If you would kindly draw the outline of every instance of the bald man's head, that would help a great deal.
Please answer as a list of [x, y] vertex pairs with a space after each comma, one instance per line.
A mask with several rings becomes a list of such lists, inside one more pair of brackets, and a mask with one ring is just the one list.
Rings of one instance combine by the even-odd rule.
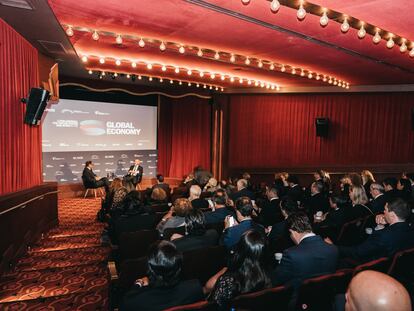
[[411, 304], [409, 295], [406, 289], [399, 282], [387, 275], [376, 271], [364, 271], [357, 274], [352, 280], [348, 288], [346, 296], [347, 301], [345, 307], [345, 311], [411, 311]]

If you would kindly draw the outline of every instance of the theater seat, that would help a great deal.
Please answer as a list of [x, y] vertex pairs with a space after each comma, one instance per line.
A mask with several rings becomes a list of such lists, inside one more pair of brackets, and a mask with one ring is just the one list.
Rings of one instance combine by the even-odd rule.
[[342, 227], [338, 236], [337, 242], [336, 244], [344, 246], [349, 246], [356, 245], [362, 242], [363, 242], [366, 237], [366, 236], [363, 232], [364, 225], [365, 221], [365, 218], [358, 218], [358, 219], [345, 223]]
[[157, 241], [159, 236], [157, 230], [141, 230], [134, 232], [125, 232], [120, 235], [119, 240], [119, 246], [118, 250], [119, 254], [119, 258], [118, 262], [122, 262], [123, 260], [137, 258], [141, 257], [146, 256], [149, 248], [153, 243]]
[[414, 263], [414, 248], [413, 248], [402, 251], [395, 254], [391, 264], [388, 271], [388, 274], [396, 279], [404, 285], [407, 289], [412, 297], [414, 296], [414, 271], [413, 267]]
[[384, 273], [388, 273], [387, 272], [390, 266], [390, 259], [386, 257], [384, 257], [377, 259], [357, 266], [354, 270], [353, 275], [354, 276], [360, 272], [367, 270], [372, 270]]
[[291, 287], [280, 286], [277, 287], [256, 292], [241, 295], [235, 298], [231, 303], [232, 310], [248, 310], [252, 311], [273, 310], [287, 310], [292, 296], [293, 288]]
[[298, 291], [298, 295], [296, 303], [296, 309], [299, 310], [315, 311], [328, 310], [326, 311], [332, 310], [335, 297], [338, 294], [345, 293], [352, 276], [352, 269], [348, 269], [344, 270], [338, 271], [336, 273], [317, 277], [305, 280], [300, 287]]
[[163, 311], [173, 311], [190, 310], [209, 311], [214, 311], [218, 310], [218, 306], [214, 304], [210, 303], [206, 301], [202, 301], [195, 303], [191, 304], [178, 306], [166, 309]]

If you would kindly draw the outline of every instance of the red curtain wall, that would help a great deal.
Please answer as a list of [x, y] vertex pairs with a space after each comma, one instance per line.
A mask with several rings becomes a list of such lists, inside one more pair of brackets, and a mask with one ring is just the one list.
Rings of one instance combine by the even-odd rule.
[[[414, 93], [399, 93], [371, 94], [329, 94], [232, 96], [229, 108], [229, 131], [228, 168], [315, 167], [332, 166], [398, 164], [414, 163], [414, 132], [411, 128], [411, 110], [414, 106]], [[316, 138], [315, 117], [327, 117], [331, 120], [329, 138]]]
[[158, 138], [158, 172], [165, 176], [181, 178], [184, 175], [192, 171], [194, 167], [200, 165], [207, 170], [211, 168], [210, 158], [211, 122], [211, 106], [208, 99], [203, 99], [193, 96], [175, 99], [162, 96], [160, 103]]
[[6, 23], [0, 18], [0, 149], [0, 194], [16, 191], [40, 184], [42, 180], [41, 127], [31, 127], [23, 124], [25, 106], [20, 102], [20, 98], [26, 97], [30, 88], [38, 85], [38, 51], [33, 47]]

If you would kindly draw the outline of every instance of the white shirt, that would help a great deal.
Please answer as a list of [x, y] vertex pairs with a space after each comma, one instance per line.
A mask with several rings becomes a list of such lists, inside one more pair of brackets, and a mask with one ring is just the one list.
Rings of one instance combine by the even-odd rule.
[[306, 238], [311, 237], [316, 235], [312, 232], [307, 234], [306, 234], [300, 239], [298, 244], [300, 244], [302, 241], [303, 240]]

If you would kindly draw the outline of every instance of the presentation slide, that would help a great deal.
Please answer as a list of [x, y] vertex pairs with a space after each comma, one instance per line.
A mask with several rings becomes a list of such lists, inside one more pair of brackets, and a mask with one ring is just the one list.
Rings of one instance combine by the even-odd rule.
[[134, 105], [66, 99], [60, 99], [59, 103], [51, 106], [46, 109], [42, 123], [43, 167], [43, 176], [45, 181], [72, 182], [81, 182], [81, 177], [85, 161], [92, 160], [95, 165], [94, 171], [98, 176], [121, 177], [125, 175], [135, 159], [143, 160], [144, 176], [155, 177], [157, 170], [157, 106]]

